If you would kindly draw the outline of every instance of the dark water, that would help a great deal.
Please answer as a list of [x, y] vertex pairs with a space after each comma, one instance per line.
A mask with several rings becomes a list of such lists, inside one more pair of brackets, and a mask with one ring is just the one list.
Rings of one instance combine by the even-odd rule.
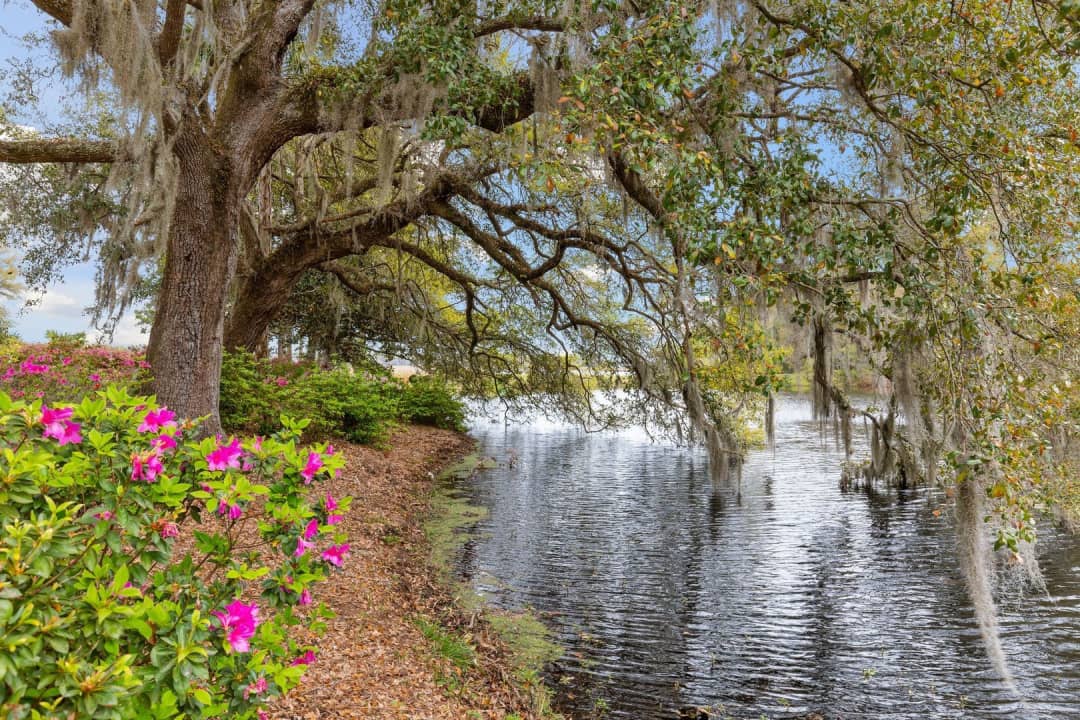
[[478, 474], [467, 491], [491, 511], [462, 553], [461, 571], [496, 606], [535, 609], [569, 652], [551, 672], [561, 707], [579, 717], [672, 718], [682, 706], [708, 706], [737, 718], [783, 718], [814, 711], [831, 718], [959, 718], [1080, 719], [1080, 541], [1050, 537], [1040, 551], [1049, 594], [1009, 595], [1002, 610], [1003, 641], [1017, 680], [1016, 695], [997, 681], [988, 666], [954, 558], [950, 511], [933, 514], [946, 500], [939, 494], [840, 492], [837, 481], [842, 454], [820, 435], [805, 401], [787, 398], [778, 411], [776, 451], [754, 452], [745, 468], [741, 494], [712, 488], [703, 453], [651, 443], [640, 434], [596, 435], [553, 425], [477, 423], [472, 432], [501, 467]]

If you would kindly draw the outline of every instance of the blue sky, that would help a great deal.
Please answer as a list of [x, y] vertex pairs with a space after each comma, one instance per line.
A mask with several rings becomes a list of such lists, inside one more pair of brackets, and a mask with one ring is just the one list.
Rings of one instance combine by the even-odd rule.
[[[49, 287], [43, 295], [35, 294], [21, 300], [3, 302], [17, 334], [27, 341], [45, 340], [45, 331], [86, 332], [92, 339], [96, 334], [85, 311], [94, 301], [94, 269], [91, 263], [69, 267], [62, 282]], [[47, 32], [51, 22], [27, 0], [0, 0], [0, 93], [6, 92], [11, 60], [26, 58], [27, 51], [20, 39], [26, 34]], [[14, 122], [31, 125], [59, 116], [61, 104], [73, 94], [60, 80], [39, 87], [40, 105], [35, 108], [15, 108]], [[146, 339], [130, 314], [122, 319], [112, 342], [117, 345], [145, 344]], [[32, 306], [24, 308], [26, 298], [36, 301]]]

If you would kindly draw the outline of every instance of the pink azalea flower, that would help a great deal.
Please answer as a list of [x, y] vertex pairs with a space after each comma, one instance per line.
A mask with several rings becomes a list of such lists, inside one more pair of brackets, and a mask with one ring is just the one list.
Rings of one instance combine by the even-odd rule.
[[176, 522], [165, 522], [161, 529], [160, 534], [161, 538], [171, 538], [179, 536], [179, 528]]
[[159, 474], [163, 472], [164, 468], [157, 450], [153, 449], [145, 453], [133, 453], [131, 457], [132, 465], [131, 480], [144, 480], [147, 482], [154, 482]]
[[304, 606], [310, 605], [313, 602], [311, 593], [306, 587], [301, 591], [298, 603], [299, 605]]
[[319, 525], [317, 519], [311, 519], [303, 532], [303, 540], [312, 540], [319, 534]]
[[343, 520], [343, 516], [334, 514], [330, 514], [327, 519], [327, 524], [332, 526], [337, 524]]
[[254, 452], [258, 452], [262, 450], [263, 438], [262, 436], [256, 436], [253, 441], [252, 445], [252, 449]]
[[42, 405], [41, 422], [46, 426], [42, 437], [53, 437], [58, 439], [63, 433], [65, 426], [72, 416], [73, 412], [73, 408], [48, 408], [47, 405]]
[[39, 364], [35, 364], [32, 360], [28, 359], [21, 364], [22, 373], [31, 375], [36, 374], [44, 374], [49, 372], [49, 365]]
[[247, 686], [243, 692], [244, 699], [247, 700], [251, 694], [259, 695], [267, 690], [267, 682], [265, 677], [260, 677], [257, 681]]
[[163, 434], [155, 438], [152, 445], [159, 450], [166, 450], [175, 449], [177, 446], [176, 438], [171, 435]]
[[287, 386], [289, 383], [288, 379], [284, 377], [277, 377], [275, 381], [278, 386], [281, 387]]
[[227, 445], [219, 445], [219, 447], [206, 456], [210, 471], [222, 471], [228, 468], [240, 469], [241, 465], [240, 459], [243, 452], [239, 440], [234, 438], [232, 442]]
[[57, 438], [60, 446], [71, 443], [76, 444], [81, 443], [82, 439], [80, 431], [81, 427], [80, 423], [69, 422], [65, 426], [61, 436]]
[[73, 408], [49, 408], [43, 404], [42, 409], [41, 421], [45, 426], [42, 436], [47, 438], [51, 437], [57, 440], [60, 445], [72, 443], [80, 443], [82, 440], [80, 432], [81, 427], [79, 423], [71, 422], [70, 419], [73, 413]]
[[256, 603], [247, 604], [237, 600], [226, 607], [224, 611], [216, 611], [212, 614], [217, 617], [226, 633], [227, 640], [233, 652], [249, 652], [251, 640], [259, 623], [258, 616], [259, 609]]
[[305, 480], [305, 484], [310, 484], [314, 476], [323, 466], [321, 455], [316, 452], [310, 452], [306, 463], [301, 473]]
[[111, 511], [107, 510], [95, 514], [94, 517], [99, 520], [107, 521], [113, 519], [114, 515]]
[[337, 567], [341, 567], [344, 556], [347, 556], [350, 548], [349, 544], [332, 545], [321, 553], [322, 559]]
[[332, 456], [335, 454], [335, 450], [333, 445], [332, 444], [328, 444], [325, 454], [328, 456]]
[[67, 366], [69, 366], [72, 362], [72, 358], [68, 357], [63, 357], [62, 360], [62, 365]]
[[99, 383], [101, 380], [101, 375], [97, 373], [93, 373], [89, 375], [90, 382], [91, 381], [95, 383]]
[[242, 516], [243, 512], [242, 508], [236, 504], [222, 502], [218, 505], [217, 512], [220, 515], [225, 516], [227, 515], [230, 520], [234, 520], [238, 519]]
[[297, 546], [293, 554], [293, 557], [302, 557], [308, 549], [314, 546], [314, 543], [308, 542], [302, 537], [297, 540]]
[[164, 427], [175, 426], [176, 414], [165, 407], [162, 407], [157, 410], [153, 410], [148, 412], [137, 429], [138, 432], [155, 432]]
[[325, 507], [328, 512], [332, 512], [338, 508], [338, 504], [333, 496], [329, 492], [326, 497], [325, 503]]
[[316, 658], [314, 652], [309, 650], [300, 656], [294, 659], [290, 664], [292, 666], [309, 665], [315, 662]]

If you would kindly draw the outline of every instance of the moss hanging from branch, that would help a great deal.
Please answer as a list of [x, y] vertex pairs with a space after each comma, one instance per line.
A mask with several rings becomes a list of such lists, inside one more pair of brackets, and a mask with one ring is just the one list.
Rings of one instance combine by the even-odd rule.
[[992, 557], [985, 530], [983, 502], [985, 491], [978, 474], [972, 472], [958, 481], [956, 500], [956, 517], [959, 560], [984, 645], [992, 665], [999, 678], [1011, 688], [1014, 684], [1001, 642], [997, 620], [997, 610], [993, 595], [993, 580]]
[[812, 406], [814, 419], [824, 421], [830, 417], [831, 403], [832, 373], [832, 333], [831, 328], [824, 317], [819, 314], [813, 318], [812, 350], [813, 364], [813, 385]]

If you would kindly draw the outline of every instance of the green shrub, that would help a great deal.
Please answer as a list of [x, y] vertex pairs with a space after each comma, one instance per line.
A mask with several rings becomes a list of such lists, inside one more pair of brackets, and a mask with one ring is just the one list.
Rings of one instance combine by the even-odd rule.
[[350, 372], [344, 368], [326, 371], [315, 370], [302, 377], [293, 386], [284, 388], [297, 410], [304, 408], [311, 419], [313, 432], [322, 437], [341, 436], [358, 443], [377, 443], [383, 440], [401, 417], [400, 406], [402, 385], [390, 377], [374, 377]]
[[[198, 437], [194, 422], [178, 422], [170, 411], [111, 386], [71, 406], [18, 401], [0, 393], [0, 611], [0, 717], [88, 719], [254, 717], [260, 704], [296, 684], [315, 648], [298, 645], [289, 630], [296, 626], [318, 633], [326, 613], [322, 606], [301, 615], [293, 607], [311, 602], [311, 591], [349, 549], [333, 528], [348, 503], [329, 498], [308, 504], [309, 485], [334, 473], [343, 463], [325, 447], [301, 450], [295, 443], [303, 425], [283, 419], [286, 429], [272, 438], [247, 440]], [[257, 536], [263, 547], [250, 547]]]
[[282, 405], [276, 386], [272, 387], [266, 382], [267, 370], [250, 352], [225, 352], [222, 362], [219, 411], [223, 426], [232, 431], [263, 434], [270, 434], [276, 425], [278, 416], [283, 413], [288, 414]]
[[444, 383], [430, 376], [413, 375], [405, 385], [401, 403], [402, 416], [411, 422], [460, 431], [465, 430], [465, 411], [463, 405]]
[[220, 409], [223, 425], [231, 430], [265, 434], [273, 430], [281, 413], [311, 419], [306, 432], [310, 439], [341, 437], [360, 443], [378, 443], [385, 439], [390, 430], [399, 422], [414, 422], [461, 430], [464, 426], [464, 408], [444, 384], [432, 378], [415, 378], [407, 384], [391, 377], [388, 372], [357, 371], [344, 367], [326, 370], [311, 364], [278, 363], [257, 359], [248, 352], [226, 353], [223, 363]]

